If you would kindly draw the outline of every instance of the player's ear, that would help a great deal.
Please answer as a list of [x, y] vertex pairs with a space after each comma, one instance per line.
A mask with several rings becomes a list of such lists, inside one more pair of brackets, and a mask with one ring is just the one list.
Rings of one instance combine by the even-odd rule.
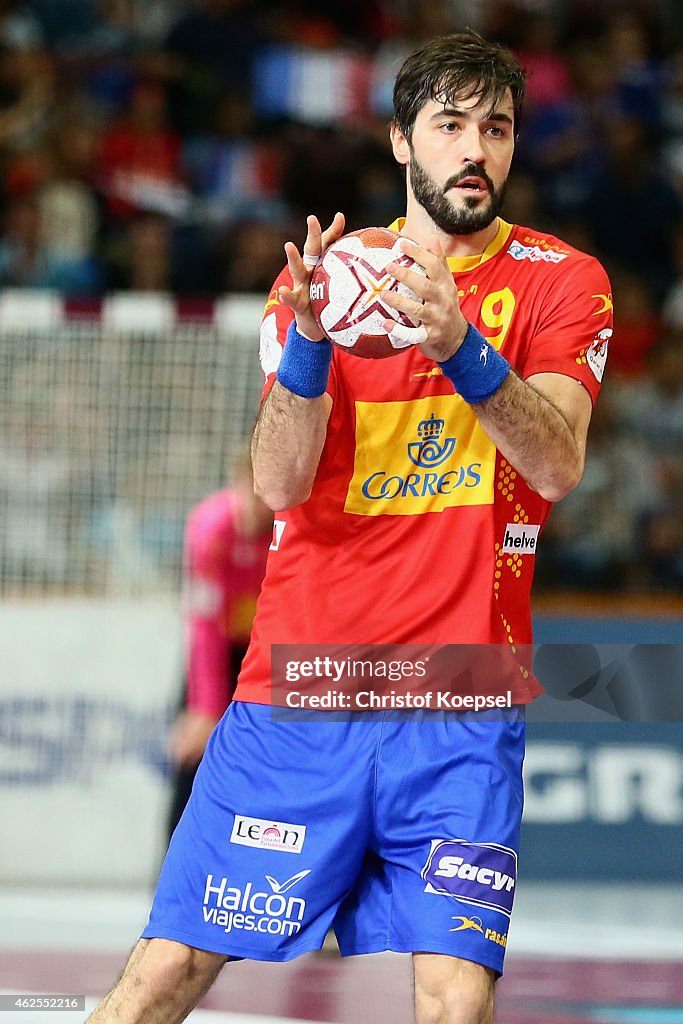
[[394, 156], [397, 162], [402, 165], [406, 165], [410, 159], [410, 146], [408, 140], [396, 123], [392, 122], [390, 129], [390, 139]]

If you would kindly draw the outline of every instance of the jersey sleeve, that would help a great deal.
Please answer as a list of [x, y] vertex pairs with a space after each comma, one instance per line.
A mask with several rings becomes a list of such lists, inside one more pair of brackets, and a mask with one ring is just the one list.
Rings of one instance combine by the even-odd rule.
[[[274, 382], [284, 348], [288, 329], [294, 318], [291, 309], [279, 301], [278, 290], [281, 285], [292, 286], [292, 279], [288, 269], [284, 268], [274, 283], [265, 305], [260, 328], [259, 358], [264, 376], [264, 384], [262, 394], [262, 400], [267, 396]], [[335, 375], [335, 368], [333, 359], [326, 391], [334, 397]]]
[[525, 380], [534, 374], [548, 372], [562, 374], [580, 381], [595, 401], [599, 392], [606, 364], [608, 344], [613, 332], [613, 308], [610, 282], [602, 266], [592, 257], [578, 253], [575, 267], [563, 266], [564, 273], [552, 282], [545, 299], [542, 303], [537, 324], [521, 374]]
[[205, 503], [200, 503], [189, 516], [185, 533], [184, 560], [184, 601], [187, 673], [187, 705], [189, 710], [220, 718], [230, 702], [230, 667], [231, 643], [225, 627], [227, 606], [230, 600], [227, 584], [228, 578], [217, 552], [224, 548], [224, 544], [216, 543], [216, 532], [220, 524]]

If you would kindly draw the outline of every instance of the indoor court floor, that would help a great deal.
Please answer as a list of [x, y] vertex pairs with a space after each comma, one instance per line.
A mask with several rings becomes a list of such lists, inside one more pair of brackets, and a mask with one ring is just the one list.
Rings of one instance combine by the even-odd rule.
[[[683, 1024], [683, 886], [599, 886], [532, 884], [520, 886], [510, 935], [505, 976], [499, 984], [496, 1024]], [[150, 896], [143, 892], [0, 889], [0, 993], [85, 994], [87, 1010], [111, 986], [145, 920]], [[334, 954], [309, 954], [282, 966], [249, 962], [227, 965], [202, 1007], [188, 1018], [195, 1024], [299, 1024], [304, 1021], [349, 1024], [412, 1024], [410, 958], [396, 954], [340, 959]], [[83, 1024], [84, 1012], [45, 1013], [24, 1010], [0, 1012], [0, 1024]]]

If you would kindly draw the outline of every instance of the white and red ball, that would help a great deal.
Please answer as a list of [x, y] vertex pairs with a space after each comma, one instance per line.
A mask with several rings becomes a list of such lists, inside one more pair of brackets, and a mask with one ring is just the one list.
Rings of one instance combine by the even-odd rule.
[[411, 340], [391, 340], [383, 326], [383, 321], [390, 318], [407, 327], [417, 327], [419, 323], [382, 302], [386, 292], [395, 292], [419, 299], [411, 289], [397, 281], [386, 268], [388, 263], [394, 261], [424, 275], [424, 269], [400, 249], [400, 234], [386, 228], [371, 227], [345, 235], [327, 249], [314, 270], [310, 284], [311, 306], [317, 322], [331, 342], [351, 353], [366, 358], [386, 358], [413, 345]]

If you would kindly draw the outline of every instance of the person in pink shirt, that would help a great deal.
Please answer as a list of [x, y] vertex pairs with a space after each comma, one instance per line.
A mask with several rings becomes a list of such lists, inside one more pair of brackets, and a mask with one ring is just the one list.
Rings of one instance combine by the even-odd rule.
[[178, 823], [190, 794], [195, 773], [211, 733], [230, 703], [249, 638], [272, 535], [272, 512], [254, 495], [250, 461], [245, 453], [236, 464], [232, 486], [209, 495], [192, 509], [186, 523], [184, 549], [184, 584], [183, 607], [186, 635], [185, 690], [182, 709], [172, 729], [168, 753], [175, 768], [173, 794], [168, 823], [169, 838]]

